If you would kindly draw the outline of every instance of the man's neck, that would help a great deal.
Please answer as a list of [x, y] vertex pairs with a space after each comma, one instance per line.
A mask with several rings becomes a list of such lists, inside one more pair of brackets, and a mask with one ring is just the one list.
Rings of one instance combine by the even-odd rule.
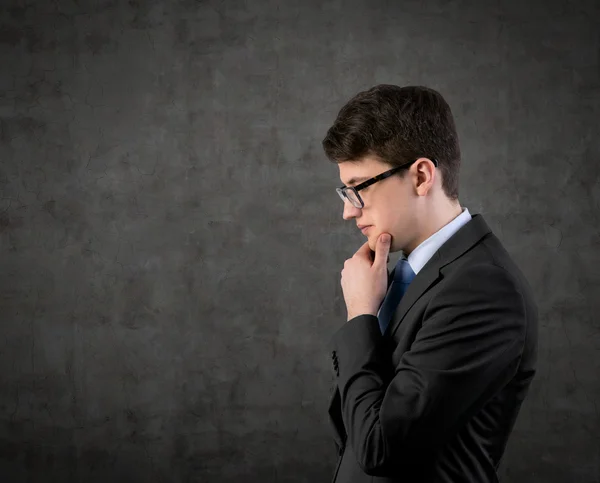
[[426, 222], [428, 222], [422, 233], [407, 247], [402, 252], [407, 256], [422, 243], [455, 219], [462, 213], [463, 209], [460, 205], [458, 199], [455, 203], [447, 205], [447, 209], [439, 210], [434, 210], [431, 215], [423, 218]]

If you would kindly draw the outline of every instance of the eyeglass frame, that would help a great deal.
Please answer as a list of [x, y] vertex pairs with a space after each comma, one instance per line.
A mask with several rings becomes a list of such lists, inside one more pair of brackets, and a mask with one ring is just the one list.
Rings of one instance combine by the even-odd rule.
[[[357, 192], [379, 181], [389, 177], [398, 171], [409, 167], [419, 159], [424, 158], [422, 156], [412, 161], [409, 162], [391, 169], [373, 177], [355, 186], [349, 186], [343, 185], [335, 190], [344, 202], [347, 200], [355, 207], [360, 209], [364, 208], [364, 202]], [[352, 190], [361, 204], [360, 207], [355, 206], [346, 194], [346, 190]], [[439, 164], [435, 158], [426, 158], [431, 160], [436, 168]]]

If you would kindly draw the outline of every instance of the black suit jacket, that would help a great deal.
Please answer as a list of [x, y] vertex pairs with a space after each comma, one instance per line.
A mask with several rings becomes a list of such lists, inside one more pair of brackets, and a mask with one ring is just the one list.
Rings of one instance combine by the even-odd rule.
[[[529, 284], [480, 214], [476, 214], [440, 247], [413, 280], [399, 304], [385, 334], [381, 334], [376, 315], [360, 315], [346, 322], [332, 337], [330, 347], [336, 381], [330, 403], [329, 412], [339, 457], [333, 480], [338, 483], [358, 482], [440, 483], [497, 482], [497, 469], [520, 408], [534, 374], [537, 356], [537, 308]], [[393, 272], [388, 274], [388, 284], [392, 280]]]

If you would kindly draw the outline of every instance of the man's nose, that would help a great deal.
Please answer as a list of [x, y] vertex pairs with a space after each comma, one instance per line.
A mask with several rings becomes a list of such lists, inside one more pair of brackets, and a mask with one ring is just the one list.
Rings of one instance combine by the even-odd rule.
[[348, 200], [347, 199], [344, 203], [343, 215], [343, 219], [348, 220], [354, 217], [357, 217], [360, 213], [361, 209], [356, 207]]

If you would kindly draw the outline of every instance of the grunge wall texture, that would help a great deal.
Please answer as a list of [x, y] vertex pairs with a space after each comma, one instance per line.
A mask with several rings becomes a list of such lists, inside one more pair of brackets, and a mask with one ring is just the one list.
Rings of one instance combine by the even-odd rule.
[[600, 185], [598, 120], [600, 116], [600, 7], [597, 1], [302, 1], [15, 1], [0, 5], [0, 480], [10, 482], [329, 482], [337, 459], [325, 412], [334, 375], [325, 342], [347, 320], [339, 279], [343, 264], [364, 241], [354, 224], [343, 222], [338, 168], [327, 161], [319, 144], [342, 105], [353, 95], [376, 84], [426, 85], [441, 91], [454, 111], [462, 145], [461, 204], [483, 215], [530, 280], [540, 307], [539, 370], [513, 432], [501, 469], [502, 482], [600, 482]]

